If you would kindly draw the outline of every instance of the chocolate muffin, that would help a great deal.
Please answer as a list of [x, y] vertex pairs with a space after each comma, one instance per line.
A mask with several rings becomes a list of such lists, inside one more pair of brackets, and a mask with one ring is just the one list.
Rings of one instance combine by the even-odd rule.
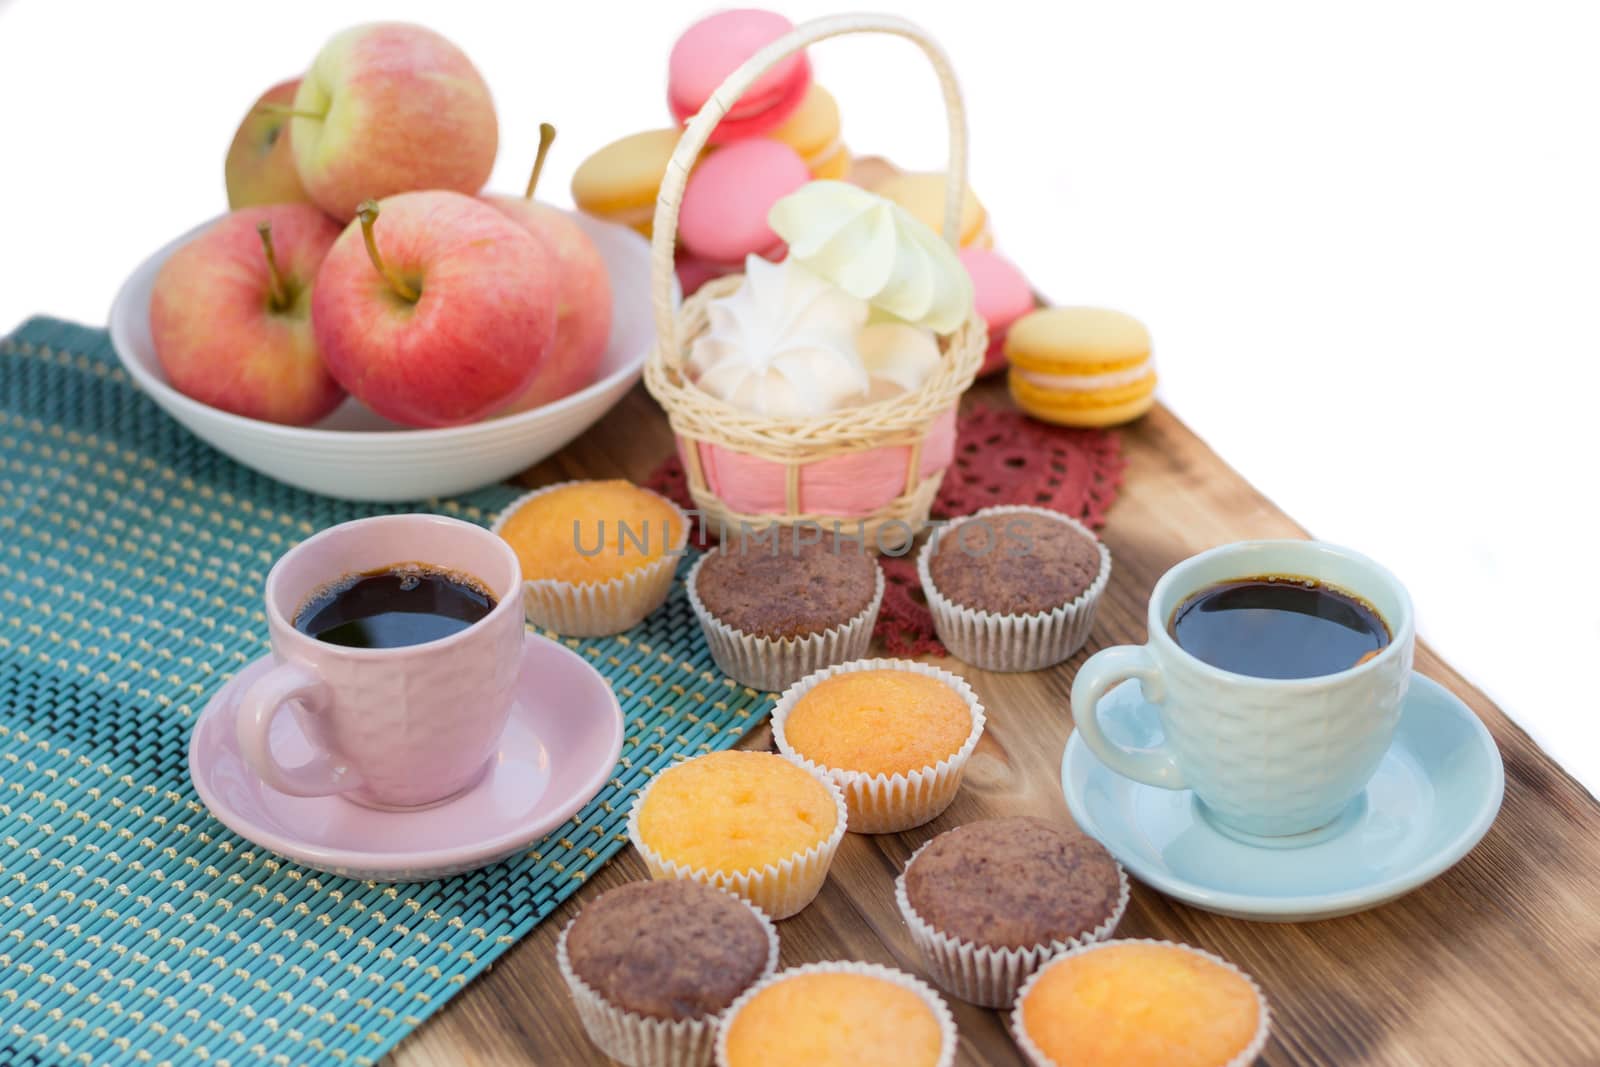
[[612, 1007], [654, 1019], [671, 1020], [703, 1019], [718, 1014], [771, 969], [774, 962], [768, 927], [752, 907], [725, 891], [687, 880], [634, 882], [603, 894], [583, 910], [565, 934], [565, 948], [571, 971]]
[[932, 928], [952, 938], [996, 948], [1021, 948], [1080, 939], [1105, 923], [1119, 910], [1122, 888], [1118, 864], [1099, 843], [1078, 831], [1037, 818], [1019, 817], [972, 822], [938, 836], [916, 855], [905, 871], [905, 894], [913, 911]]
[[948, 992], [971, 1003], [993, 1008], [1009, 1007], [1028, 976], [1057, 952], [1110, 937], [1126, 906], [1129, 886], [1120, 866], [1099, 844], [1076, 830], [1033, 817], [976, 821], [936, 837], [914, 855], [896, 882], [896, 901], [929, 974]]
[[791, 528], [776, 528], [769, 536], [732, 537], [707, 556], [696, 577], [696, 591], [708, 611], [721, 622], [744, 633], [775, 639], [802, 637], [837, 627], [864, 612], [874, 597], [877, 581], [877, 564], [856, 542], [838, 541], [826, 533], [819, 542], [796, 537]]
[[865, 656], [884, 590], [884, 578], [876, 561], [859, 542], [824, 535], [814, 540], [815, 528], [798, 537], [792, 528], [780, 527], [767, 534], [734, 536], [701, 558], [688, 578], [688, 594], [714, 660], [723, 672], [752, 688], [778, 692], [815, 670]]
[[1019, 506], [985, 509], [935, 534], [918, 556], [918, 572], [940, 640], [953, 655], [975, 666], [996, 671], [1034, 671], [1063, 661], [1078, 651], [1088, 638], [1096, 607], [1112, 571], [1110, 554], [1092, 532], [1071, 517], [1039, 508]]
[[1044, 613], [1074, 600], [1091, 587], [1102, 567], [1097, 539], [1058, 519], [1028, 512], [971, 517], [945, 531], [930, 562], [930, 575], [942, 594], [957, 605], [1005, 615]]

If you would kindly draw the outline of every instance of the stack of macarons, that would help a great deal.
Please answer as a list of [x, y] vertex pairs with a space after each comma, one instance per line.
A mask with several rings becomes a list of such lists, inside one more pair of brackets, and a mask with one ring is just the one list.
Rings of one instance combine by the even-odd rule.
[[[846, 177], [852, 157], [839, 138], [840, 116], [834, 97], [813, 81], [809, 61], [802, 51], [776, 63], [752, 84], [713, 131], [709, 147], [692, 172], [680, 207], [677, 267], [686, 294], [715, 277], [741, 270], [747, 254], [780, 260], [784, 245], [766, 223], [771, 204], [813, 179]], [[571, 185], [575, 203], [585, 212], [651, 234], [657, 194], [683, 125], [697, 114], [727, 77], [753, 55], [794, 28], [790, 20], [775, 12], [747, 8], [717, 12], [690, 26], [675, 43], [668, 60], [667, 107], [677, 126], [630, 135], [600, 149], [578, 168]]]
[[[787, 250], [767, 221], [772, 205], [811, 180], [849, 180], [901, 206], [936, 232], [942, 232], [947, 178], [943, 172], [904, 172], [876, 156], [856, 160], [840, 139], [840, 112], [833, 95], [813, 80], [809, 61], [802, 51], [774, 65], [751, 84], [712, 133], [708, 147], [691, 172], [680, 207], [675, 268], [686, 297], [710, 280], [743, 270], [748, 254], [779, 261]], [[757, 52], [794, 29], [791, 21], [776, 12], [747, 8], [717, 12], [691, 25], [675, 43], [668, 60], [667, 108], [677, 126], [631, 134], [601, 148], [580, 165], [571, 183], [574, 202], [586, 213], [652, 234], [658, 191], [682, 130], [732, 72]], [[973, 280], [977, 309], [989, 328], [990, 348], [979, 374], [995, 372], [1005, 365], [1005, 336], [1011, 324], [1036, 306], [1030, 284], [1018, 269], [995, 250], [989, 214], [969, 187], [962, 203], [958, 239], [962, 260]]]
[[1103, 427], [1126, 423], [1146, 413], [1154, 404], [1157, 379], [1151, 358], [1151, 338], [1143, 323], [1119, 311], [1090, 307], [1053, 307], [1032, 311], [1011, 325], [1004, 345], [1010, 364], [1009, 387], [1016, 404], [1034, 418], [1073, 427]]

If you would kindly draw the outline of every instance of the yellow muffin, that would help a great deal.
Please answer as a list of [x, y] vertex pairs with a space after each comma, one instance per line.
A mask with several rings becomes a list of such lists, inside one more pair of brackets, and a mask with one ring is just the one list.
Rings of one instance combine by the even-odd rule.
[[1037, 418], [1069, 426], [1090, 427], [1117, 425], [1141, 416], [1154, 404], [1157, 379], [1151, 359], [1151, 335], [1138, 320], [1115, 310], [1086, 307], [1040, 308], [1011, 323], [1003, 348], [1010, 365], [1008, 383], [1019, 408]]
[[781, 977], [746, 1001], [726, 1023], [727, 1067], [831, 1067], [835, 1065], [893, 1064], [899, 1067], [936, 1067], [944, 1044], [939, 1019], [926, 1001], [914, 992], [885, 978], [851, 972], [810, 971]]
[[1057, 1067], [1223, 1067], [1248, 1048], [1263, 1024], [1261, 999], [1252, 984], [1238, 973], [1200, 953], [1177, 945], [1115, 940], [1047, 964], [1023, 994], [1016, 1011], [1020, 1024], [1037, 1048]]
[[584, 585], [611, 581], [651, 564], [681, 544], [685, 533], [681, 514], [663, 497], [623, 480], [570, 483], [529, 498], [504, 519], [497, 532], [516, 551], [526, 581], [554, 580]]
[[774, 737], [780, 752], [825, 776], [842, 790], [851, 832], [872, 834], [900, 832], [927, 823], [946, 809], [960, 790], [966, 764], [985, 725], [985, 711], [976, 696], [959, 676], [907, 660], [873, 659], [812, 673], [786, 691], [772, 714]]
[[667, 860], [689, 868], [730, 874], [774, 865], [823, 844], [833, 833], [839, 818], [833, 794], [815, 776], [780, 756], [763, 752], [725, 751], [697, 757], [663, 771], [652, 784], [638, 813], [638, 839]]
[[[936, 173], [898, 173], [884, 178], [870, 187], [872, 191], [898, 204], [942, 236], [946, 194], [945, 174]], [[991, 248], [994, 242], [986, 211], [969, 186], [965, 191], [960, 221], [959, 247]]]
[[825, 679], [803, 695], [789, 711], [783, 726], [787, 743], [795, 753], [823, 767], [877, 775], [904, 774], [934, 765], [958, 753], [972, 729], [973, 717], [967, 701], [944, 681], [922, 674], [890, 669], [847, 672]]

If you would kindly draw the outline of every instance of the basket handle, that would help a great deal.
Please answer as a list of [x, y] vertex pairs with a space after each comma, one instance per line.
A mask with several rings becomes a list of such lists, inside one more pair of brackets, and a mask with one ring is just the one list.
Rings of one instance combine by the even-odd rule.
[[949, 156], [943, 236], [954, 247], [958, 247], [960, 218], [966, 189], [966, 126], [964, 109], [954, 72], [944, 51], [926, 32], [912, 22], [893, 15], [857, 13], [823, 17], [800, 24], [784, 36], [763, 47], [732, 72], [685, 127], [663, 177], [658, 196], [652, 237], [652, 291], [658, 343], [674, 365], [684, 358], [676, 339], [673, 291], [675, 247], [679, 209], [690, 172], [716, 126], [754, 81], [782, 59], [824, 39], [856, 33], [882, 33], [910, 39], [926, 54], [938, 78], [945, 102], [949, 136]]

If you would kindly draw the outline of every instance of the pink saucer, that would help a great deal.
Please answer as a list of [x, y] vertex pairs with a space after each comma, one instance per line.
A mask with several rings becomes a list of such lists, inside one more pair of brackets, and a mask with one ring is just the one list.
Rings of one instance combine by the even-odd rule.
[[[432, 808], [402, 812], [373, 810], [336, 797], [300, 798], [287, 796], [264, 785], [243, 760], [236, 741], [234, 715], [238, 693], [273, 664], [270, 654], [252, 662], [211, 699], [195, 726], [189, 749], [189, 773], [200, 797], [213, 814], [234, 832], [297, 863], [351, 878], [384, 881], [426, 881], [489, 865], [518, 853], [570, 818], [602, 789], [614, 771], [621, 749], [625, 722], [619, 705], [607, 681], [581, 656], [548, 639], [528, 633], [514, 706], [495, 758], [483, 779], [466, 793]], [[292, 715], [278, 715], [272, 736], [273, 750], [290, 766], [302, 762], [312, 753]]]

